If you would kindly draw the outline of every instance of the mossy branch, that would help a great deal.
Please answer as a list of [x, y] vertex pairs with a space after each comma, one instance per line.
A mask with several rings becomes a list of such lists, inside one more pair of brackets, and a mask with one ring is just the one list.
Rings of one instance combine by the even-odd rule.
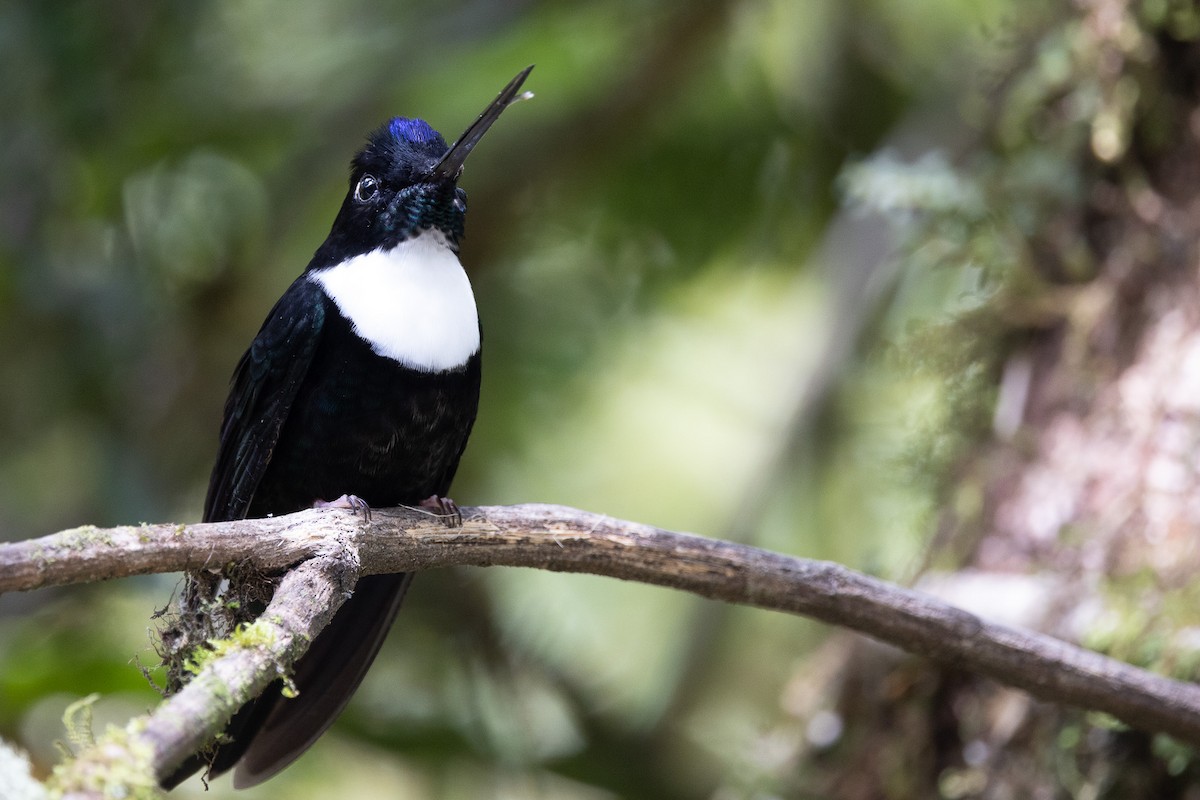
[[[273, 519], [189, 525], [149, 525], [108, 529], [80, 528], [33, 540], [0, 545], [0, 592], [109, 579], [139, 574], [205, 569], [248, 563], [263, 571], [287, 571], [260, 622], [236, 635], [201, 666], [195, 679], [151, 714], [128, 725], [127, 735], [98, 742], [110, 755], [125, 746], [124, 760], [144, 763], [148, 774], [162, 776], [218, 733], [235, 710], [291, 666], [330, 619], [359, 575], [460, 566], [517, 566], [603, 575], [681, 589], [709, 598], [803, 615], [853, 630], [936, 661], [983, 674], [1045, 700], [1106, 712], [1137, 728], [1168, 733], [1200, 746], [1200, 687], [1172, 680], [1038, 633], [995, 624], [925, 594], [875, 579], [834, 563], [802, 559], [557, 506], [521, 505], [465, 508], [462, 528], [448, 528], [427, 514], [410, 509], [376, 510], [371, 522], [342, 511], [307, 511]], [[67, 767], [56, 773], [60, 785], [90, 785]]]

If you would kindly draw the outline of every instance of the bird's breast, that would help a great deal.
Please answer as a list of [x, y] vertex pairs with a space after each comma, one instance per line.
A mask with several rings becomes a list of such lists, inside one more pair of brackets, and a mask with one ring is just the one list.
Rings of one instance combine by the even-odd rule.
[[428, 230], [387, 250], [379, 249], [347, 259], [334, 266], [313, 272], [309, 279], [318, 283], [353, 327], [354, 333], [367, 342], [377, 354], [419, 371], [436, 372], [461, 368], [480, 348], [480, 336], [477, 310], [469, 279], [443, 234]]
[[269, 464], [255, 494], [250, 516], [286, 513], [345, 494], [356, 494], [375, 507], [416, 503], [432, 494], [446, 494], [477, 414], [480, 380], [480, 355], [474, 354], [461, 369], [437, 372], [419, 371], [378, 355], [364, 339], [352, 331], [349, 321], [330, 307], [319, 346], [285, 422]]

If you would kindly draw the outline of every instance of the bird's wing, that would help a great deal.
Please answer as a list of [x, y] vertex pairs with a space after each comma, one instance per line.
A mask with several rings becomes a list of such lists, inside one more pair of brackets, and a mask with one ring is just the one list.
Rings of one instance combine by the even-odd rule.
[[283, 426], [318, 345], [325, 316], [325, 303], [322, 289], [302, 275], [293, 283], [276, 304], [251, 345], [235, 369], [221, 427], [218, 457], [212, 473], [204, 510], [204, 522], [244, 519], [269, 462]]

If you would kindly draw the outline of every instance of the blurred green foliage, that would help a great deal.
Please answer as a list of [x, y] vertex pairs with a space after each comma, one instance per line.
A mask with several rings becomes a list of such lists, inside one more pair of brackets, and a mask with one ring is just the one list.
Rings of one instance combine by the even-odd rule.
[[[461, 504], [551, 501], [845, 563], [901, 579], [910, 573], [926, 535], [936, 489], [914, 478], [911, 455], [946, 417], [941, 383], [904, 359], [853, 355], [861, 327], [893, 340], [912, 319], [960, 311], [970, 272], [939, 278], [919, 266], [901, 275], [880, 318], [867, 290], [887, 275], [850, 267], [854, 247], [827, 245], [831, 224], [856, 219], [850, 242], [893, 236], [882, 215], [920, 193], [919, 206], [954, 205], [963, 227], [987, 226], [989, 198], [944, 161], [972, 117], [965, 90], [1013, 48], [1032, 5], [996, 0], [755, 0], [543, 2], [385, 2], [40, 3], [0, 4], [0, 538], [26, 538], [73, 525], [197, 519], [229, 373], [270, 306], [321, 242], [345, 189], [345, 166], [366, 133], [392, 114], [423, 117], [452, 139], [518, 68], [537, 63], [528, 85], [538, 97], [511, 110], [474, 157], [462, 182], [472, 201], [463, 256], [475, 284], [486, 334], [483, 409], [453, 493]], [[515, 570], [421, 575], [387, 648], [342, 723], [297, 766], [248, 797], [762, 797], [775, 791], [775, 746], [761, 733], [788, 712], [780, 694], [821, 631], [800, 621], [614, 581]], [[96, 725], [144, 711], [156, 697], [131, 660], [153, 665], [148, 618], [172, 596], [175, 575], [0, 599], [0, 736], [29, 748], [43, 771], [53, 762], [64, 707], [97, 691]], [[811, 414], [811, 387], [841, 343], [838, 389]], [[882, 148], [908, 157], [932, 152], [907, 179], [870, 154]], [[996, 246], [997, 240], [953, 234], [954, 247], [921, 253], [931, 262], [959, 256], [961, 240]], [[840, 211], [843, 191], [859, 212]], [[231, 792], [223, 779], [205, 797]]]

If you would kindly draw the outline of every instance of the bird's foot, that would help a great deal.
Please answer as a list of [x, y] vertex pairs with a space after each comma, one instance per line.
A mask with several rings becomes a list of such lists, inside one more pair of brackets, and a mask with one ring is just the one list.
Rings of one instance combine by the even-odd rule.
[[337, 508], [350, 510], [357, 513], [362, 513], [365, 521], [370, 523], [372, 515], [371, 509], [368, 503], [358, 496], [350, 494], [344, 494], [333, 501], [317, 500], [313, 503], [313, 508]]
[[463, 521], [460, 509], [451, 498], [432, 495], [418, 504], [419, 508], [430, 511], [439, 516], [447, 527], [461, 527]]

